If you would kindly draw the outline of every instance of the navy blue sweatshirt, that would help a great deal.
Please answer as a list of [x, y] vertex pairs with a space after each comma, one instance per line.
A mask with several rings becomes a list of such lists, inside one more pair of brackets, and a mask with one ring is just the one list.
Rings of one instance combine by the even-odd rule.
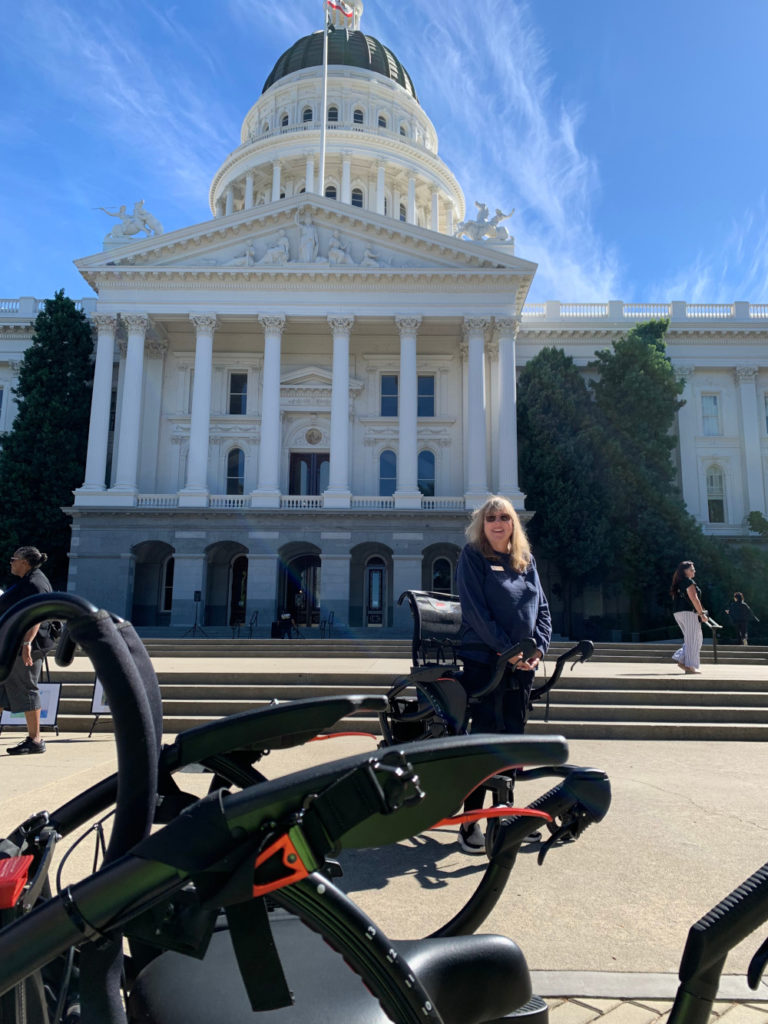
[[508, 555], [490, 561], [474, 546], [468, 544], [462, 549], [457, 568], [457, 585], [462, 611], [462, 632], [460, 656], [485, 663], [495, 660], [496, 655], [527, 637], [532, 637], [543, 655], [548, 651], [552, 631], [549, 607], [540, 582], [533, 556], [526, 572], [519, 573], [510, 568]]

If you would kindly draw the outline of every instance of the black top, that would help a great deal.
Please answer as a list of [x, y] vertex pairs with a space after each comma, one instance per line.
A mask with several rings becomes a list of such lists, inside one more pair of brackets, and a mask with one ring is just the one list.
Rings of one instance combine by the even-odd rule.
[[[0, 616], [20, 601], [35, 594], [52, 592], [52, 585], [43, 572], [38, 568], [34, 568], [11, 585], [0, 597]], [[33, 649], [40, 650], [48, 650], [54, 645], [48, 634], [48, 622], [43, 622], [32, 643]]]
[[686, 579], [683, 584], [679, 584], [674, 588], [673, 599], [673, 612], [690, 611], [696, 611], [687, 593], [688, 588], [693, 585], [696, 591], [699, 601], [701, 601], [701, 591], [693, 579]]

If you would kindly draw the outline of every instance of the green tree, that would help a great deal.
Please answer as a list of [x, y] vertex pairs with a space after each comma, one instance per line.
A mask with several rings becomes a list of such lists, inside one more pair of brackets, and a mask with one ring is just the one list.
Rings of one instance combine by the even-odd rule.
[[599, 452], [611, 541], [609, 571], [630, 597], [632, 629], [638, 629], [666, 616], [667, 592], [673, 568], [681, 558], [696, 558], [695, 551], [702, 549], [703, 537], [699, 526], [687, 512], [678, 486], [672, 452], [676, 444], [674, 429], [677, 411], [684, 403], [680, 398], [683, 388], [667, 356], [664, 337], [669, 321], [661, 320], [639, 324], [609, 350], [599, 351], [589, 368], [598, 376], [591, 384], [601, 437]]
[[536, 511], [528, 529], [536, 552], [556, 566], [562, 579], [565, 628], [571, 635], [574, 590], [592, 573], [608, 560], [609, 526], [605, 511], [606, 497], [597, 471], [595, 446], [597, 442], [593, 404], [584, 378], [571, 359], [561, 349], [544, 348], [525, 367], [520, 376], [518, 391], [519, 466], [521, 487], [526, 494], [526, 506]]
[[82, 484], [86, 457], [93, 369], [91, 358], [93, 346], [91, 331], [87, 318], [61, 290], [48, 300], [36, 319], [33, 339], [22, 360], [15, 395], [18, 405], [18, 412], [10, 431], [3, 436], [0, 454], [0, 557], [5, 558], [18, 545], [32, 544], [47, 552], [50, 559], [45, 570], [57, 588], [66, 584], [70, 521], [60, 508], [72, 506], [73, 490]]

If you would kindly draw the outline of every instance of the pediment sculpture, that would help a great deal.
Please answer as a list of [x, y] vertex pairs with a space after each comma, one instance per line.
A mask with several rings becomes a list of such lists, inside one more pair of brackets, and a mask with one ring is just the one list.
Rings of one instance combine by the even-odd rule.
[[465, 236], [474, 241], [494, 240], [503, 242], [508, 241], [512, 243], [513, 239], [505, 227], [501, 225], [501, 221], [509, 218], [515, 213], [514, 209], [505, 215], [502, 210], [497, 208], [493, 217], [489, 218], [489, 211], [487, 204], [474, 201], [478, 211], [478, 216], [473, 220], [460, 221], [454, 233], [457, 238]]
[[117, 241], [129, 238], [143, 231], [146, 232], [146, 237], [163, 234], [163, 226], [144, 206], [144, 200], [140, 200], [133, 204], [133, 211], [128, 214], [126, 204], [121, 205], [117, 211], [110, 210], [102, 207], [97, 208], [111, 217], [118, 218], [120, 222], [113, 227], [112, 231], [107, 234], [105, 240]]

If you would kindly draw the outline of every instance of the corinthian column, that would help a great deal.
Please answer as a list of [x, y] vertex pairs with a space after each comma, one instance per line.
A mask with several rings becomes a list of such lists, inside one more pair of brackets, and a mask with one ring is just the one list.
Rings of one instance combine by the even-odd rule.
[[761, 449], [760, 415], [758, 410], [756, 385], [758, 378], [757, 366], [738, 366], [736, 370], [736, 378], [738, 383], [741, 412], [742, 435], [744, 440], [744, 456], [747, 490], [746, 498], [748, 507], [746, 512], [755, 511], [765, 515], [766, 509]]
[[216, 313], [190, 314], [190, 318], [196, 329], [195, 361], [186, 485], [179, 495], [179, 507], [206, 507], [208, 502], [208, 460], [210, 421], [213, 338], [217, 322]]
[[330, 446], [329, 485], [323, 496], [324, 508], [349, 508], [351, 496], [349, 485], [349, 339], [355, 317], [347, 316], [329, 316], [328, 320], [333, 332], [333, 353]]
[[498, 468], [498, 492], [511, 500], [516, 509], [522, 509], [524, 505], [524, 495], [520, 492], [518, 478], [517, 410], [516, 405], [516, 337], [520, 322], [515, 318], [499, 318], [495, 322], [498, 336], [499, 382], [498, 428], [497, 448]]
[[260, 438], [258, 488], [251, 496], [252, 507], [275, 508], [280, 507], [279, 463], [281, 436], [280, 401], [281, 353], [281, 339], [285, 321], [285, 315], [259, 316], [259, 321], [264, 328], [265, 334], [261, 405], [261, 431]]
[[466, 418], [464, 431], [466, 476], [465, 487], [465, 506], [472, 509], [483, 502], [488, 495], [486, 449], [486, 413], [484, 375], [484, 351], [485, 333], [489, 323], [488, 318], [466, 317], [464, 323], [467, 350]]
[[113, 490], [131, 499], [129, 503], [134, 504], [137, 492], [137, 478], [140, 428], [142, 409], [144, 346], [149, 319], [145, 313], [121, 316], [128, 332], [126, 356], [121, 399], [120, 424], [115, 481]]
[[417, 367], [417, 332], [421, 322], [421, 317], [396, 317], [395, 321], [400, 331], [400, 359], [398, 421], [399, 434], [397, 468], [397, 489], [394, 496], [396, 508], [421, 508], [421, 494], [418, 488], [417, 450], [418, 446], [417, 416], [418, 410]]
[[88, 446], [84, 481], [81, 490], [103, 492], [107, 486], [105, 480], [108, 443], [109, 419], [113, 373], [115, 335], [117, 320], [115, 316], [103, 314], [96, 314], [91, 318], [97, 327], [98, 333], [90, 415]]

